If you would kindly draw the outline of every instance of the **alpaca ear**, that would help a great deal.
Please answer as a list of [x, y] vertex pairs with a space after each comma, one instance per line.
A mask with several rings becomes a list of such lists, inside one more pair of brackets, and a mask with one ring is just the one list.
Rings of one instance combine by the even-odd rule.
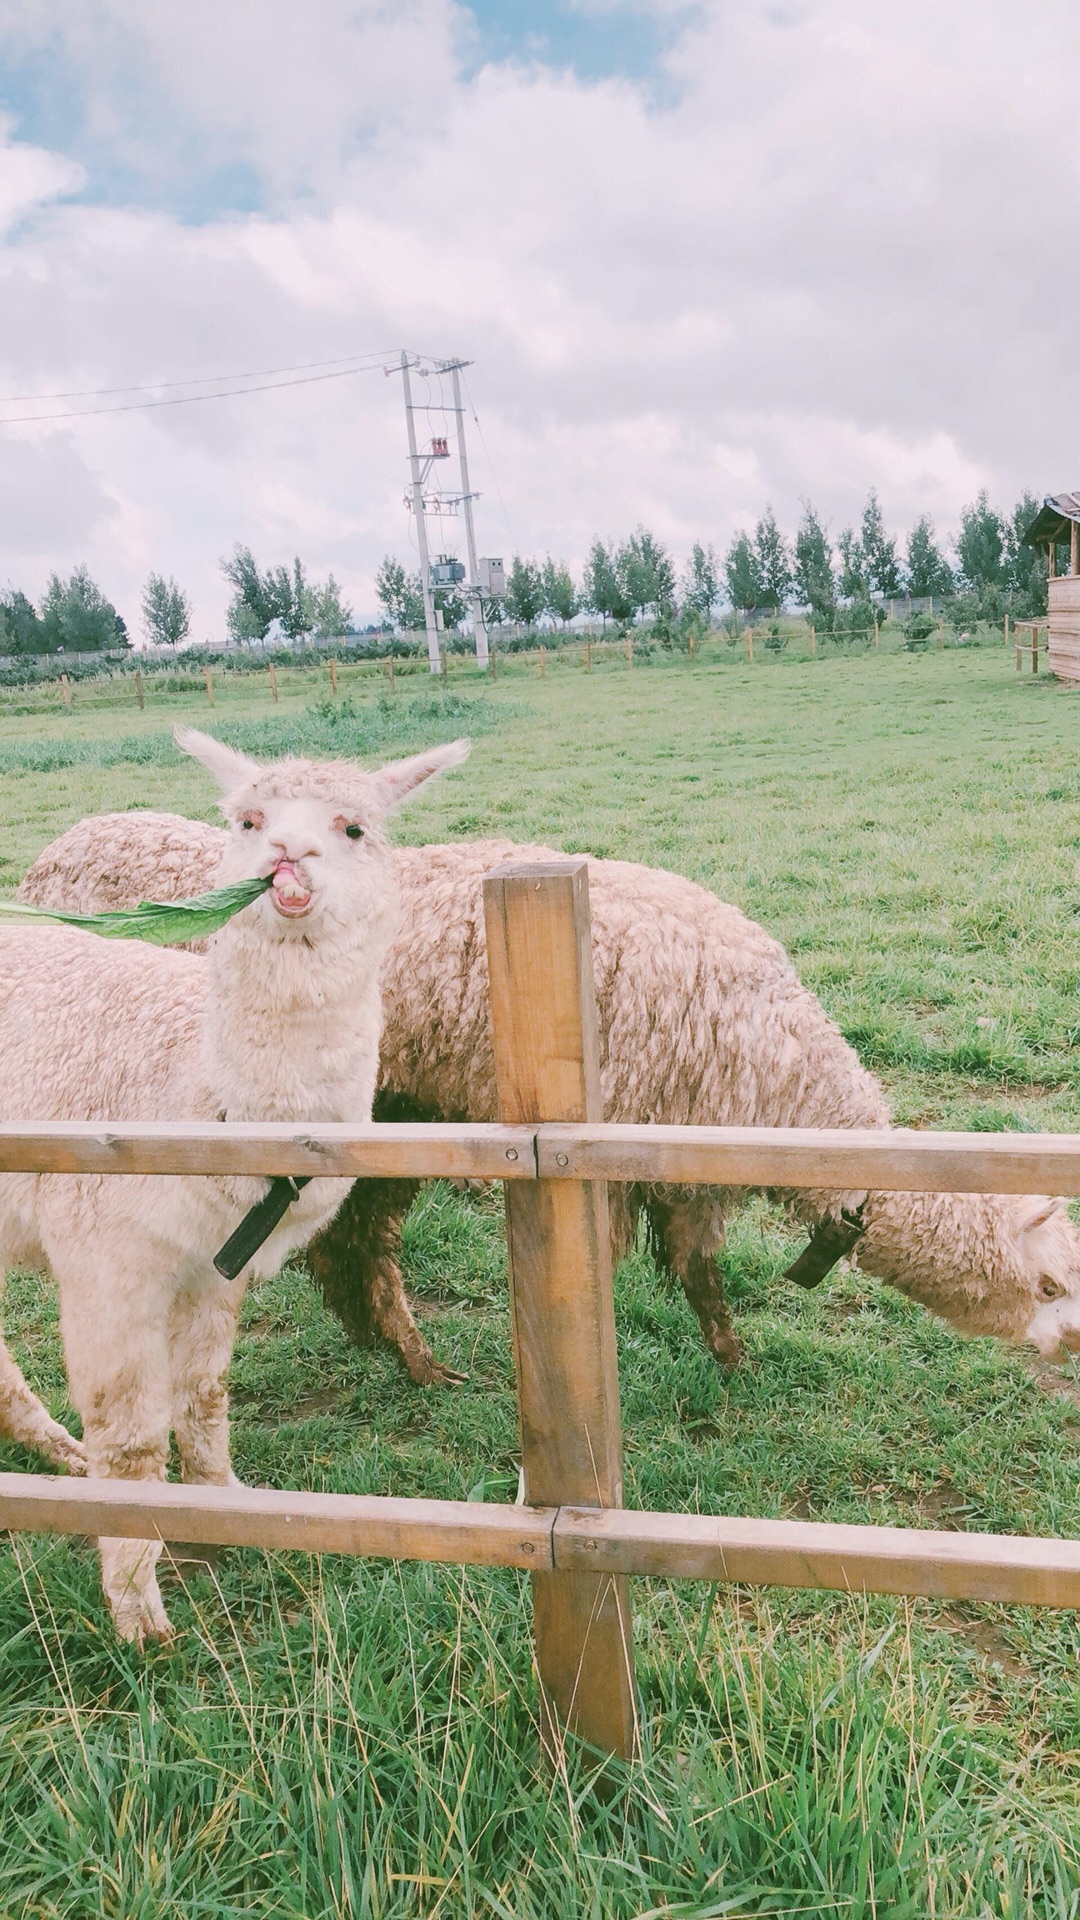
[[397, 806], [416, 789], [437, 774], [463, 763], [471, 751], [471, 742], [467, 739], [460, 739], [446, 745], [429, 749], [409, 758], [387, 763], [373, 775], [377, 803], [384, 812]]
[[1022, 1218], [1021, 1231], [1030, 1232], [1044, 1225], [1056, 1215], [1065, 1213], [1067, 1203], [1061, 1198], [1048, 1198], [1039, 1196], [1030, 1198], [1030, 1211]]
[[183, 726], [175, 726], [173, 739], [181, 751], [197, 759], [213, 776], [226, 795], [257, 776], [260, 770], [258, 764], [248, 756], [198, 730]]

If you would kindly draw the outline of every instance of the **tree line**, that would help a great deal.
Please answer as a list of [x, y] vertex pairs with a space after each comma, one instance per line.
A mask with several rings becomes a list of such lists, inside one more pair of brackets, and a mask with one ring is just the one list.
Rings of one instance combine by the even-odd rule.
[[[708, 624], [724, 603], [743, 618], [801, 607], [820, 630], [871, 624], [881, 603], [903, 597], [963, 601], [965, 617], [999, 619], [1006, 610], [1024, 618], [1046, 610], [1045, 551], [1024, 546], [1021, 537], [1039, 509], [1037, 498], [1026, 492], [1007, 515], [995, 510], [984, 491], [964, 510], [949, 558], [928, 514], [919, 517], [903, 545], [887, 529], [876, 490], [871, 490], [859, 526], [842, 529], [833, 543], [824, 519], [807, 500], [794, 535], [785, 534], [768, 508], [752, 530], [735, 535], [721, 561], [712, 545], [695, 542], [680, 573], [664, 543], [643, 525], [622, 542], [593, 541], [579, 582], [562, 561], [513, 556], [503, 597], [483, 603], [486, 617], [533, 627], [544, 618], [566, 627], [581, 612], [624, 626], [652, 617], [660, 626]], [[238, 545], [219, 565], [232, 590], [226, 616], [229, 633], [239, 645], [264, 641], [276, 622], [285, 639], [341, 637], [352, 631], [352, 612], [332, 572], [324, 583], [311, 580], [301, 559], [262, 569], [249, 546]], [[131, 646], [124, 620], [83, 565], [64, 580], [54, 572], [38, 605], [10, 585], [0, 596], [0, 654], [11, 655], [104, 651]], [[140, 597], [143, 632], [151, 646], [176, 648], [191, 635], [192, 601], [174, 579], [151, 572]], [[425, 625], [420, 575], [388, 554], [376, 574], [376, 592], [386, 625], [398, 632], [419, 630]], [[462, 625], [468, 600], [455, 586], [438, 586], [432, 595], [447, 630]]]
[[[580, 612], [623, 626], [651, 617], [662, 625], [676, 621], [707, 624], [723, 604], [747, 619], [793, 607], [803, 609], [818, 628], [829, 632], [838, 624], [871, 626], [882, 603], [900, 599], [963, 601], [967, 617], [997, 619], [1007, 610], [1022, 616], [1046, 611], [1046, 563], [1043, 551], [1022, 545], [1022, 535], [1039, 509], [1037, 498], [1025, 492], [1009, 514], [998, 513], [984, 491], [964, 510], [949, 558], [929, 515], [919, 516], [904, 545], [887, 529], [876, 490], [871, 490], [859, 526], [842, 529], [833, 542], [823, 516], [807, 501], [794, 534], [785, 534], [768, 508], [751, 531], [735, 535], [721, 561], [714, 547], [696, 541], [680, 574], [665, 544], [643, 525], [621, 543], [594, 539], [579, 583], [564, 562], [513, 557], [503, 597], [484, 604], [490, 621], [508, 619], [530, 628], [543, 618], [566, 626]], [[385, 618], [397, 630], [419, 630], [424, 622], [420, 575], [388, 555], [379, 568], [375, 587]], [[437, 589], [434, 595], [448, 628], [464, 619], [466, 600], [453, 590]]]

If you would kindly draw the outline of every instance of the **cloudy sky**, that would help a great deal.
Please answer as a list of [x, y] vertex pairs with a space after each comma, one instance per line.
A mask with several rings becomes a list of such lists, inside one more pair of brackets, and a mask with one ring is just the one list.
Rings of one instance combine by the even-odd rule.
[[[1080, 10], [1069, 0], [238, 0], [4, 0], [0, 15], [0, 419], [53, 418], [0, 426], [0, 574], [36, 596], [50, 571], [86, 562], [137, 631], [139, 588], [150, 568], [174, 574], [195, 596], [197, 637], [220, 634], [225, 593], [216, 562], [239, 539], [267, 563], [301, 552], [316, 576], [333, 568], [361, 615], [375, 611], [371, 577], [384, 551], [410, 555], [400, 381], [380, 370], [397, 349], [467, 357], [481, 552], [551, 552], [579, 566], [593, 533], [617, 537], [644, 520], [682, 556], [696, 537], [724, 545], [769, 502], [789, 525], [807, 496], [840, 528], [875, 484], [895, 529], [928, 510], [945, 530], [982, 485], [998, 500], [1080, 485], [1080, 362], [1076, 334]], [[367, 358], [374, 370], [206, 403], [57, 418], [141, 397], [27, 399], [143, 386], [168, 399], [168, 383], [344, 359]]]

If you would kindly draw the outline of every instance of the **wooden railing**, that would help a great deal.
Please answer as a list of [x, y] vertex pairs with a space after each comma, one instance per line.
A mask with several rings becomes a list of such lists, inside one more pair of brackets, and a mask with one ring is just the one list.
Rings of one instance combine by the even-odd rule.
[[605, 1125], [602, 1121], [585, 861], [502, 868], [485, 882], [492, 1021], [501, 1122], [493, 1125], [311, 1125], [55, 1122], [0, 1125], [0, 1171], [184, 1174], [317, 1174], [356, 1177], [464, 1176], [504, 1181], [526, 1506], [0, 1474], [0, 1528], [111, 1535], [524, 1568], [533, 1574], [536, 1645], [544, 1731], [554, 1741], [569, 1727], [602, 1751], [628, 1755], [635, 1742], [632, 1629], [625, 1581], [635, 1574], [1080, 1607], [1080, 1541], [635, 1511], [622, 1506], [622, 1457], [606, 1182], [655, 1181], [796, 1189], [1080, 1193], [1080, 1136]]

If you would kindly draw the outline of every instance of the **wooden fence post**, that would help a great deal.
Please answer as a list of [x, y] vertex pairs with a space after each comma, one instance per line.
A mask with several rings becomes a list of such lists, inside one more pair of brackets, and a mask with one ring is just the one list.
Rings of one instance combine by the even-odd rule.
[[879, 622], [876, 616], [873, 623], [873, 646], [874, 650], [879, 650]]
[[626, 658], [628, 666], [633, 666], [633, 651], [632, 638], [628, 630], [625, 639], [625, 646]]
[[61, 676], [61, 689], [63, 705], [66, 711], [71, 711], [72, 703], [72, 692], [69, 677], [65, 672]]
[[584, 654], [584, 663], [586, 672], [591, 672], [591, 640], [586, 640]]
[[336, 697], [338, 690], [338, 683], [337, 664], [336, 659], [332, 657], [329, 664], [330, 668], [330, 678], [332, 695]]
[[387, 656], [387, 676], [391, 687], [394, 687], [395, 682], [394, 657], [391, 651]]
[[811, 657], [816, 657], [817, 651], [817, 640], [815, 627], [812, 623], [809, 627], [809, 651]]
[[271, 661], [268, 666], [269, 678], [272, 697], [275, 704], [279, 702], [279, 696], [275, 663]]
[[1009, 621], [1010, 617], [1007, 611], [1004, 616], [1004, 643], [1007, 650], [1009, 641]]
[[1033, 674], [1037, 674], [1039, 670], [1038, 658], [1039, 636], [1038, 624], [1032, 623], [1031, 632], [1031, 670]]
[[145, 708], [145, 702], [144, 687], [141, 669], [136, 667], [134, 679], [136, 703], [141, 711]]
[[206, 667], [204, 671], [205, 684], [207, 703], [210, 707], [214, 707], [214, 701], [212, 675], [212, 671], [210, 667]]
[[939, 618], [937, 623], [936, 646], [937, 650], [943, 650], [944, 646], [944, 623], [943, 619]]
[[[616, 1508], [622, 1506], [622, 1446], [606, 1184], [557, 1179], [504, 1185], [525, 1496], [530, 1504]], [[500, 1114], [505, 1121], [599, 1120], [602, 1109], [586, 864], [585, 860], [506, 865], [485, 877], [484, 890], [493, 1038]], [[545, 1745], [557, 1755], [567, 1728], [603, 1752], [628, 1757], [635, 1747], [632, 1629], [625, 1578], [577, 1571], [533, 1575], [536, 1646]]]
[[751, 665], [754, 659], [753, 646], [753, 629], [748, 627], [746, 630], [748, 661]]
[[546, 672], [546, 649], [542, 644], [539, 649], [539, 673], [540, 677], [544, 677]]

